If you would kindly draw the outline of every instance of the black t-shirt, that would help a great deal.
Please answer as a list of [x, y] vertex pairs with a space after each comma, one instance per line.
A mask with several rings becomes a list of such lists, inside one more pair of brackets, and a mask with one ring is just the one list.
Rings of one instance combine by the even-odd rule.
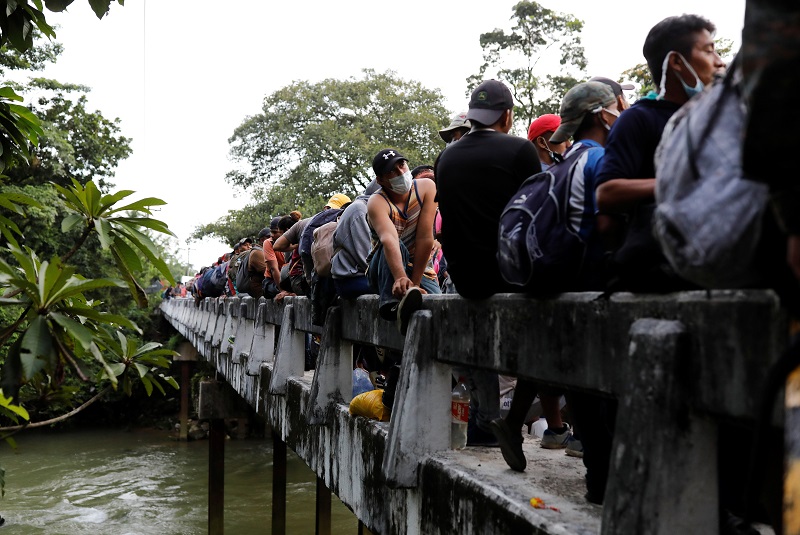
[[500, 274], [496, 258], [499, 219], [505, 206], [526, 178], [541, 170], [538, 154], [530, 141], [491, 130], [480, 130], [468, 134], [446, 149], [439, 157], [436, 170], [437, 196], [442, 217], [442, 245], [449, 272], [460, 295], [470, 298], [484, 298], [499, 292], [514, 291], [515, 287], [505, 284]]
[[[679, 104], [663, 100], [641, 99], [620, 115], [610, 133], [605, 148], [605, 158], [596, 182], [597, 186], [610, 180], [619, 178], [642, 179], [655, 177], [654, 155], [665, 127], [672, 115], [680, 108]], [[644, 203], [634, 208], [628, 215], [628, 228], [624, 243], [613, 255], [610, 269], [617, 278], [618, 288], [636, 291], [667, 291], [681, 288], [681, 282], [676, 280], [652, 233], [652, 219], [655, 208], [655, 203]]]

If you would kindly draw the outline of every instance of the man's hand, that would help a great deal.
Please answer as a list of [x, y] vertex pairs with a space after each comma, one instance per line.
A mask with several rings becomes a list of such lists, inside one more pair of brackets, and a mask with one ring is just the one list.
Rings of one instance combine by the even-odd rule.
[[787, 261], [792, 271], [796, 278], [800, 279], [800, 235], [791, 235], [788, 237], [787, 248]]
[[296, 296], [296, 294], [291, 292], [285, 291], [281, 291], [274, 297], [274, 301], [279, 302], [281, 302], [285, 297], [292, 296]]
[[396, 279], [392, 287], [392, 293], [395, 298], [401, 299], [405, 294], [408, 289], [415, 286], [410, 278], [404, 276]]

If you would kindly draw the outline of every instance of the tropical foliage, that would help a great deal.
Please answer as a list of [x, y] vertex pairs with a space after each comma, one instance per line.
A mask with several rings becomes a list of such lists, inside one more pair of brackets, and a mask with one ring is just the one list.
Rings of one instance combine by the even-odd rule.
[[390, 71], [379, 73], [366, 68], [360, 78], [328, 79], [315, 83], [304, 81], [295, 82], [265, 97], [261, 113], [244, 120], [230, 139], [230, 154], [237, 167], [226, 175], [228, 182], [245, 190], [253, 201], [241, 210], [231, 211], [224, 219], [197, 229], [193, 237], [214, 235], [232, 244], [243, 236], [256, 234], [272, 216], [298, 210], [305, 214], [312, 214], [322, 209], [328, 198], [335, 193], [344, 193], [352, 198], [363, 190], [373, 178], [371, 159], [382, 148], [394, 147], [407, 157], [411, 165], [432, 164], [444, 145], [437, 133], [447, 122], [448, 116], [440, 91], [427, 89], [417, 82], [402, 79]]
[[[467, 95], [483, 80], [491, 78], [499, 79], [508, 85], [514, 97], [515, 105], [514, 113], [518, 123], [526, 128], [534, 118], [546, 113], [558, 113], [561, 99], [568, 89], [585, 79], [587, 62], [581, 42], [582, 21], [569, 14], [558, 12], [544, 7], [535, 1], [522, 0], [512, 8], [512, 27], [510, 31], [498, 28], [480, 35], [480, 45], [483, 51], [483, 63], [476, 73], [467, 78]], [[556, 68], [559, 74], [539, 74]]]
[[[86, 109], [87, 88], [34, 77], [29, 83], [0, 87], [0, 194], [0, 363], [0, 417], [16, 425], [2, 428], [6, 439], [20, 428], [47, 425], [73, 415], [115, 388], [129, 395], [138, 382], [148, 394], [178, 385], [164, 373], [173, 352], [156, 343], [140, 341], [142, 331], [128, 308], [132, 300], [139, 308], [152, 304], [142, 286], [154, 276], [175, 284], [169, 263], [164, 260], [163, 236], [173, 236], [165, 223], [152, 217], [152, 208], [165, 204], [157, 198], [128, 199], [134, 191], [108, 192], [117, 163], [130, 154], [129, 140], [119, 134], [118, 122]], [[57, 57], [62, 48], [56, 43], [39, 43], [39, 36], [55, 37], [41, 10], [62, 11], [72, 0], [2, 0], [0, 12], [0, 71], [20, 69], [35, 70]], [[30, 425], [30, 413], [19, 404], [26, 399], [72, 406], [79, 389], [75, 384], [76, 379], [93, 385], [94, 396], [62, 416]], [[23, 107], [21, 93], [34, 88], [40, 96], [36, 107]], [[88, 0], [99, 18], [107, 13], [112, 0]], [[126, 288], [129, 296], [126, 304], [118, 297]]]

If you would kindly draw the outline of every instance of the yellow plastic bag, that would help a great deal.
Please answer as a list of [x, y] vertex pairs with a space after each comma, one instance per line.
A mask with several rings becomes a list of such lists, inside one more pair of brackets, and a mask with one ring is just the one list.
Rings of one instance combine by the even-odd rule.
[[349, 407], [349, 411], [352, 415], [361, 416], [382, 421], [389, 421], [390, 412], [382, 403], [383, 389], [376, 389], [371, 391], [365, 392], [353, 398]]

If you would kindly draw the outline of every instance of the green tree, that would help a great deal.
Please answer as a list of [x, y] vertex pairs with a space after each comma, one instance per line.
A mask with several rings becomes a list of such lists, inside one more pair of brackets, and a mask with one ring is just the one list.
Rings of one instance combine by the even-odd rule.
[[[530, 0], [524, 0], [513, 6], [511, 20], [513, 24], [510, 33], [500, 28], [480, 35], [480, 45], [483, 51], [483, 62], [477, 73], [467, 78], [468, 87], [467, 96], [482, 81], [489, 78], [500, 79], [509, 85], [515, 100], [515, 116], [519, 124], [525, 127], [536, 117], [545, 113], [558, 113], [562, 97], [568, 89], [584, 79], [587, 62], [581, 42], [582, 21], [569, 14], [557, 12]], [[538, 73], [550, 68], [559, 68], [558, 74], [539, 75]]]
[[390, 70], [382, 74], [366, 68], [360, 78], [328, 79], [315, 83], [304, 81], [295, 82], [266, 97], [260, 114], [245, 119], [229, 140], [231, 157], [238, 167], [225, 176], [228, 182], [247, 191], [252, 201], [241, 209], [231, 211], [217, 221], [198, 227], [191, 237], [215, 236], [232, 245], [244, 236], [253, 236], [273, 217], [297, 210], [306, 215], [317, 213], [333, 193], [344, 193], [353, 198], [365, 188], [373, 178], [370, 159], [382, 148], [395, 147], [408, 157], [412, 165], [432, 164], [443, 147], [437, 131], [447, 123], [448, 115], [440, 91], [425, 88], [418, 82], [403, 80]]
[[[151, 217], [151, 207], [164, 204], [160, 199], [146, 198], [131, 202], [124, 201], [134, 192], [126, 190], [106, 194], [94, 183], [113, 176], [113, 168], [128, 152], [127, 142], [102, 115], [85, 112], [85, 99], [67, 100], [64, 91], [82, 88], [61, 86], [51, 81], [39, 81], [57, 94], [44, 102], [44, 124], [31, 111], [17, 103], [23, 99], [9, 86], [0, 87], [0, 172], [16, 173], [20, 182], [30, 181], [26, 186], [8, 186], [0, 191], [0, 317], [0, 347], [2, 351], [0, 414], [15, 423], [26, 422], [30, 415], [18, 404], [23, 386], [50, 400], [65, 392], [63, 385], [71, 375], [104, 387], [93, 397], [63, 416], [38, 425], [43, 425], [70, 416], [119, 385], [128, 393], [133, 380], [140, 382], [148, 394], [166, 384], [176, 387], [175, 381], [161, 373], [171, 352], [135, 340], [142, 330], [128, 317], [108, 311], [94, 293], [108, 287], [127, 287], [134, 301], [143, 307], [149, 303], [134, 273], [144, 271], [144, 259], [173, 284], [174, 280], [151, 233], [173, 235], [164, 223]], [[0, 12], [0, 69], [34, 68], [57, 55], [58, 47], [54, 45], [37, 52], [34, 48], [35, 28], [48, 38], [55, 35], [43, 16], [41, 0], [3, 0]], [[30, 246], [34, 240], [18, 241], [34, 216], [45, 222], [49, 239], [61, 232], [76, 233], [69, 250], [60, 254], [42, 255]], [[94, 239], [123, 280], [106, 277], [85, 277], [69, 262]], [[47, 165], [31, 157], [36, 146], [47, 136]], [[109, 10], [110, 0], [88, 0], [100, 18]], [[47, 0], [48, 10], [61, 11], [72, 0]], [[108, 152], [97, 144], [113, 138], [120, 142]], [[70, 138], [71, 131], [84, 129], [80, 144]], [[12, 434], [29, 424], [0, 429]], [[0, 469], [0, 490], [5, 485]]]
[[[13, 54], [7, 56], [2, 66], [6, 68], [23, 68], [26, 63], [33, 66], [47, 59], [48, 52], [47, 48], [31, 53], [38, 32], [49, 38], [55, 38], [55, 31], [47, 22], [43, 11], [44, 7], [53, 12], [64, 11], [74, 0], [46, 0], [43, 5], [42, 0], [0, 0], [0, 50], [14, 50]], [[38, 136], [42, 133], [35, 116], [29, 110], [16, 103], [22, 100], [14, 91], [12, 85], [8, 84], [0, 87], [0, 167], [0, 176], [8, 168], [30, 160], [30, 146], [38, 144]], [[109, 11], [112, 0], [89, 0], [90, 5], [97, 16], [101, 18]], [[116, 0], [121, 6], [125, 0]]]
[[229, 183], [247, 190], [255, 201], [267, 201], [268, 213], [286, 213], [304, 205], [311, 210], [320, 208], [331, 194], [341, 192], [352, 196], [363, 189], [372, 179], [371, 157], [382, 148], [394, 147], [403, 152], [413, 164], [432, 163], [442, 147], [437, 132], [445, 123], [448, 114], [439, 91], [426, 89], [419, 82], [402, 80], [392, 72], [379, 73], [366, 69], [362, 77], [343, 80], [327, 79], [317, 83], [298, 81], [266, 97], [260, 114], [245, 119], [229, 140], [231, 158], [240, 166], [226, 175]]
[[120, 134], [119, 119], [108, 120], [98, 111], [86, 110], [88, 87], [72, 84], [62, 84], [54, 80], [35, 78], [22, 89], [26, 92], [31, 91], [39, 94], [37, 105], [32, 107], [32, 111], [39, 117], [42, 129], [38, 145], [32, 152], [30, 163], [22, 163], [6, 173], [16, 185], [54, 183], [64, 186], [69, 185], [73, 178], [84, 184], [91, 179], [102, 191], [113, 185], [110, 181], [119, 162], [131, 155], [130, 140]]
[[[255, 237], [271, 218], [273, 213], [277, 215], [278, 212], [272, 212], [276, 204], [267, 201], [248, 205], [243, 209], [229, 210], [227, 214], [215, 222], [204, 224], [195, 229], [192, 235], [192, 239], [201, 239], [206, 236], [216, 237], [232, 247], [237, 242], [245, 237]], [[284, 215], [288, 212], [284, 211]]]

